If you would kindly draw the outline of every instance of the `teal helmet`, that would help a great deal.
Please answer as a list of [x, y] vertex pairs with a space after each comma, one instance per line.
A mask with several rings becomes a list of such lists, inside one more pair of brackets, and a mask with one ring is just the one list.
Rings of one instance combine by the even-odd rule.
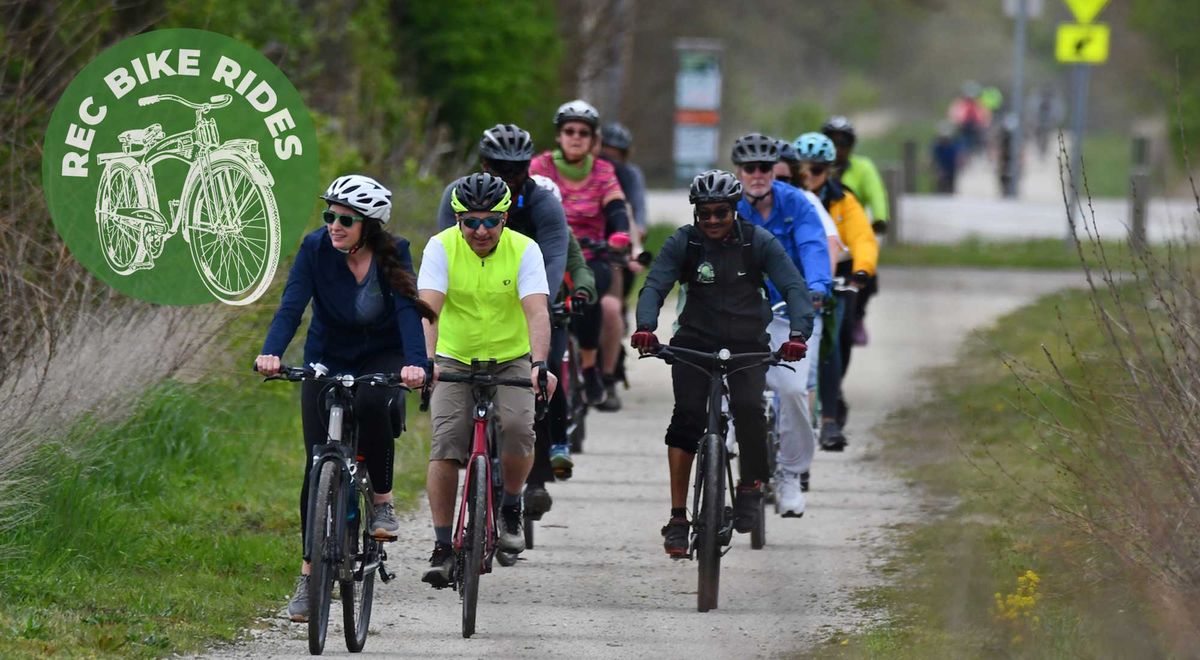
[[800, 161], [805, 162], [832, 163], [836, 158], [836, 149], [831, 139], [823, 133], [815, 132], [809, 132], [797, 137], [793, 143], [794, 148]]

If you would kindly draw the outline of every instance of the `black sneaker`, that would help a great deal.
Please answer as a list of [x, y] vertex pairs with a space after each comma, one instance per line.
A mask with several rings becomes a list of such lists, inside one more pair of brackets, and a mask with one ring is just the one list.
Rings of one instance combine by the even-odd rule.
[[501, 508], [501, 519], [499, 539], [500, 550], [513, 554], [522, 552], [525, 548], [525, 542], [522, 521], [521, 508], [518, 504], [514, 506], [505, 506]]
[[838, 452], [843, 451], [847, 444], [846, 439], [841, 430], [840, 426], [834, 421], [827, 421], [822, 424], [819, 443], [821, 449], [825, 451]]
[[809, 479], [810, 475], [809, 471], [805, 471], [800, 474], [800, 480], [801, 492], [809, 492]]
[[438, 589], [450, 587], [454, 562], [454, 555], [452, 546], [448, 544], [436, 543], [429, 561], [430, 565], [429, 569], [423, 574], [422, 581]]
[[762, 491], [760, 482], [755, 482], [737, 487], [737, 496], [734, 514], [734, 529], [740, 533], [748, 533], [757, 525], [761, 507]]
[[614, 377], [607, 376], [604, 378], [605, 400], [596, 406], [598, 410], [605, 412], [616, 412], [620, 410], [622, 406], [622, 402], [617, 392], [616, 381]]
[[542, 516], [551, 510], [553, 501], [550, 495], [543, 485], [535, 486], [527, 486], [524, 492], [524, 511], [526, 517], [532, 520], [541, 520]]
[[672, 517], [667, 524], [661, 531], [664, 541], [663, 545], [666, 552], [673, 559], [686, 558], [688, 553], [690, 524], [686, 518]]
[[597, 407], [604, 403], [606, 399], [606, 392], [601, 374], [596, 367], [583, 369], [584, 398], [586, 403], [590, 406]]

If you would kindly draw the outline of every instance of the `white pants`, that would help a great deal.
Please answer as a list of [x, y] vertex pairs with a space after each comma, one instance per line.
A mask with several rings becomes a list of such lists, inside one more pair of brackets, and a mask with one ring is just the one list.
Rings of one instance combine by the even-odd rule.
[[[808, 350], [806, 357], [802, 361], [785, 363], [796, 371], [777, 366], [768, 369], [766, 386], [779, 397], [778, 415], [780, 434], [780, 447], [776, 462], [780, 469], [795, 473], [801, 473], [809, 470], [814, 456], [816, 441], [811, 422], [808, 393], [810, 373], [818, 358], [822, 329], [822, 319], [818, 314], [814, 319], [813, 335], [807, 340]], [[776, 351], [790, 336], [790, 324], [786, 318], [777, 315], [769, 325], [771, 350]]]

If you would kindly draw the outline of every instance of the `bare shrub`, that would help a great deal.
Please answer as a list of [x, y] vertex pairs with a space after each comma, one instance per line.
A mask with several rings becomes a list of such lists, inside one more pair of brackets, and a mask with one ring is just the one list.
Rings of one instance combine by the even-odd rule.
[[[1121, 263], [1106, 253], [1096, 226], [1085, 171], [1075, 215], [1083, 220], [1073, 226], [1079, 258], [1089, 287], [1092, 316], [1102, 337], [1100, 353], [1090, 341], [1091, 353], [1059, 318], [1065, 350], [1056, 354], [1043, 345], [1047, 368], [1008, 361], [1018, 381], [1026, 411], [1040, 421], [1041, 434], [1033, 450], [1063, 477], [1055, 482], [1021, 485], [1094, 544], [1088, 557], [1073, 557], [1088, 579], [1131, 585], [1156, 612], [1155, 619], [1169, 647], [1188, 656], [1200, 645], [1200, 438], [1200, 263], [1195, 252], [1198, 233], [1194, 215], [1168, 245], [1140, 250], [1130, 244], [1131, 260]], [[1070, 217], [1070, 172], [1064, 171], [1064, 200]], [[1089, 257], [1101, 265], [1090, 268]]]

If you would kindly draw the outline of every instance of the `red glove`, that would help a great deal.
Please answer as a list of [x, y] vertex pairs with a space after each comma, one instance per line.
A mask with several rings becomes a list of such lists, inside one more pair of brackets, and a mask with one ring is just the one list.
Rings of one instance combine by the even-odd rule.
[[660, 343], [656, 336], [652, 331], [646, 330], [639, 330], [632, 335], [631, 340], [631, 346], [643, 353], [653, 351], [660, 347]]
[[778, 352], [779, 357], [784, 361], [797, 361], [801, 360], [806, 356], [807, 350], [807, 345], [801, 338], [793, 338], [783, 343]]

